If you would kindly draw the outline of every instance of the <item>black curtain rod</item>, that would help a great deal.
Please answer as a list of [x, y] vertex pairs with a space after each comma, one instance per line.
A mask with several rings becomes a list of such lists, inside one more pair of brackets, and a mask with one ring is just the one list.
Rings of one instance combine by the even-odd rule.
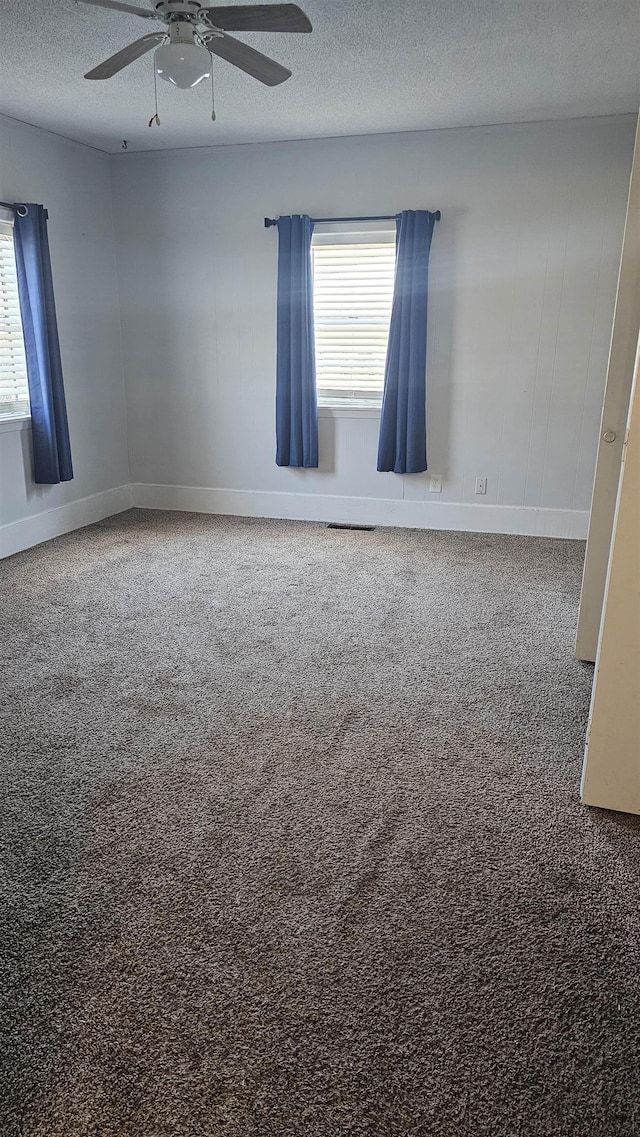
[[9, 203], [0, 201], [0, 207], [5, 208], [13, 212], [17, 212], [21, 216], [25, 216], [28, 214], [28, 210], [26, 206], [22, 204]]
[[[389, 220], [399, 220], [400, 214], [393, 215], [385, 215], [350, 217], [337, 217], [309, 218], [312, 222], [318, 224], [332, 222], [338, 223], [347, 222], [359, 222]], [[272, 227], [277, 225], [277, 219], [264, 217], [264, 226], [267, 228]], [[436, 221], [441, 220], [441, 211], [437, 210], [434, 215]]]

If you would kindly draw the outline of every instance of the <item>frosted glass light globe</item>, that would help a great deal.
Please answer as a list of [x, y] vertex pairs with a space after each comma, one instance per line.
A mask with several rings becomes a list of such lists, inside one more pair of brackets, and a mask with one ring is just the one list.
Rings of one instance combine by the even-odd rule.
[[179, 88], [186, 89], [194, 87], [204, 79], [209, 78], [211, 74], [211, 55], [205, 48], [192, 43], [168, 43], [156, 48], [154, 60], [157, 76]]

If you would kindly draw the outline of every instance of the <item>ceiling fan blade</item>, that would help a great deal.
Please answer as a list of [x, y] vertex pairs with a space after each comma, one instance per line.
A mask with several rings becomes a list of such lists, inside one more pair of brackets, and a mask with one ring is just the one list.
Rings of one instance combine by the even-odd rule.
[[200, 16], [203, 20], [225, 31], [259, 31], [282, 32], [312, 32], [312, 25], [305, 13], [296, 4], [281, 4], [269, 5], [262, 4], [227, 7], [214, 7], [201, 9]]
[[221, 36], [210, 36], [205, 34], [203, 38], [209, 51], [231, 63], [268, 86], [275, 86], [285, 81], [291, 76], [291, 72], [273, 60], [233, 37], [227, 35]]
[[141, 17], [156, 20], [160, 18], [154, 10], [146, 9], [131, 5], [126, 3], [122, 3], [117, 0], [81, 0], [81, 2], [92, 5], [123, 11], [127, 13], [137, 15]]
[[108, 79], [152, 49], [166, 38], [163, 31], [145, 36], [135, 41], [84, 75], [85, 79]]

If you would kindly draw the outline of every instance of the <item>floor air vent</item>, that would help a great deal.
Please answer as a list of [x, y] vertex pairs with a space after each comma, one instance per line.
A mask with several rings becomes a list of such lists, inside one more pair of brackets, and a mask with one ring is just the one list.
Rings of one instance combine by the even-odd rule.
[[326, 528], [342, 530], [364, 531], [368, 532], [373, 531], [376, 527], [369, 525], [365, 525], [345, 523], [328, 523]]

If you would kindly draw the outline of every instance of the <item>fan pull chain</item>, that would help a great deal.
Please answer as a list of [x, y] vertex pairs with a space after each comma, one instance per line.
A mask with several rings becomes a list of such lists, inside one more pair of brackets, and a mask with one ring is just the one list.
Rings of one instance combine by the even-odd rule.
[[160, 127], [160, 120], [158, 112], [158, 102], [157, 77], [155, 63], [155, 53], [153, 53], [152, 58], [154, 82], [155, 112], [154, 116], [148, 121], [148, 127], [152, 126], [154, 122]]
[[215, 105], [214, 98], [214, 86], [213, 63], [213, 56], [211, 56], [211, 117], [212, 121], [216, 121]]

